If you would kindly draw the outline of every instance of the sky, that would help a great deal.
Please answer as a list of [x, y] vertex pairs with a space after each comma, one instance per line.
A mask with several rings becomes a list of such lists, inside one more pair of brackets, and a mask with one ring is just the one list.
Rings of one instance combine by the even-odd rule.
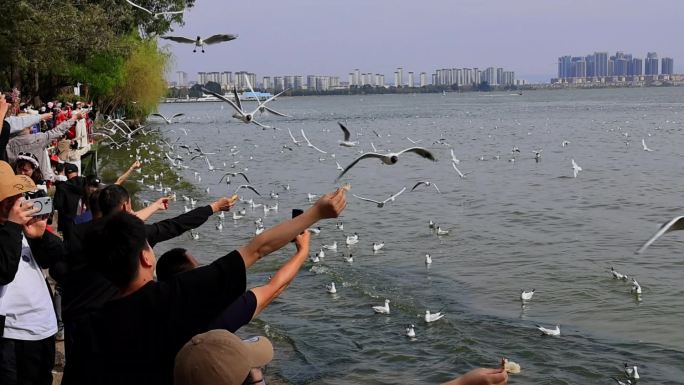
[[642, 58], [650, 51], [675, 59], [675, 72], [684, 73], [684, 45], [680, 42], [684, 33], [684, 0], [429, 0], [415, 1], [393, 0], [262, 0], [256, 1], [196, 0], [195, 6], [185, 12], [185, 26], [177, 26], [168, 35], [195, 37], [222, 33], [239, 34], [239, 39], [206, 47], [206, 53], [191, 53], [194, 46], [160, 41], [175, 56], [167, 77], [172, 80], [178, 70], [187, 72], [190, 80], [196, 80], [198, 71], [247, 71], [256, 73], [257, 77], [292, 75], [334, 75], [346, 82], [348, 73], [357, 68], [362, 72], [382, 73], [390, 83], [397, 67], [416, 73], [427, 72], [429, 77], [438, 68], [502, 67], [516, 72], [516, 78], [537, 82], [546, 81], [557, 74], [557, 57], [565, 55], [582, 56], [598, 51], [631, 53]]

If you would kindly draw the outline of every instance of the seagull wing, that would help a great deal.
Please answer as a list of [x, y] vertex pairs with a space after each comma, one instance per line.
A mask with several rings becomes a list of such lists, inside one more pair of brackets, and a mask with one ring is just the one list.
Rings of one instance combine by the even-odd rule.
[[289, 134], [294, 144], [298, 144], [300, 142], [296, 140], [291, 131], [288, 127], [287, 129]]
[[313, 145], [306, 136], [304, 131], [303, 129], [299, 130], [301, 131], [302, 135], [307, 143], [308, 146], [313, 148], [319, 152], [325, 154], [327, 154], [328, 153], [324, 151]]
[[134, 7], [142, 10], [152, 15], [154, 15], [154, 13], [147, 9], [139, 5], [134, 3], [129, 0], [127, 0], [125, 1]]
[[236, 189], [236, 193], [241, 189], [246, 188], [251, 190], [257, 194], [257, 195], [261, 196], [259, 192], [253, 187], [250, 185], [241, 185]]
[[374, 144], [373, 143], [372, 141], [371, 143], [370, 143], [373, 150], [373, 151], [377, 152], [378, 151]]
[[405, 149], [398, 153], [398, 155], [400, 155], [406, 152], [413, 152], [425, 158], [429, 159], [433, 161], [436, 161], [436, 159], [432, 153], [426, 149], [421, 147], [413, 147], [411, 148]]
[[461, 178], [465, 178], [464, 174], [459, 170], [454, 162], [452, 162], [452, 166]]
[[208, 38], [203, 40], [205, 44], [209, 45], [224, 42], [230, 41], [238, 38], [238, 35], [226, 34], [218, 34], [211, 36]]
[[260, 106], [261, 104], [261, 102], [257, 95], [254, 91], [252, 87], [251, 83], [249, 80], [249, 78], [246, 73], [243, 73], [244, 78], [253, 97], [255, 97], [258, 105]]
[[234, 173], [233, 176], [238, 175], [239, 175], [243, 176], [247, 183], [251, 183], [250, 182], [247, 177], [243, 172], [237, 172], [239, 173]]
[[[375, 158], [382, 159], [383, 155], [376, 153], [369, 152], [362, 155], [357, 158], [342, 171], [335, 180], [335, 182], [339, 181], [348, 171], [360, 161], [364, 159], [371, 158]], [[380, 202], [375, 202], [378, 203]]]
[[196, 40], [185, 37], [177, 36], [161, 36], [162, 39], [170, 40], [179, 43], [191, 44], [195, 44]]
[[291, 117], [291, 116], [277, 111], [271, 108], [264, 106], [262, 106], [263, 109], [272, 114], [283, 117]]
[[441, 192], [437, 186], [436, 184], [432, 183], [432, 184], [438, 193], [441, 194]]
[[[205, 88], [202, 88], [202, 92], [204, 92], [212, 95], [225, 102], [226, 102], [232, 106], [238, 113], [242, 113], [241, 109], [236, 102], [233, 101], [220, 94], [216, 93]], [[239, 99], [236, 99], [238, 102], [239, 104]]]
[[403, 193], [406, 189], [406, 187], [403, 187], [400, 191], [388, 198], [384, 201], [383, 202], [383, 203], [387, 203], [389, 201], [394, 201], [396, 197], [397, 197]]
[[237, 92], [237, 88], [235, 85], [233, 88], [234, 101], [238, 108], [240, 113], [244, 115], [244, 113], [242, 108], [241, 101]]
[[666, 233], [671, 231], [680, 230], [684, 230], [684, 216], [680, 216], [674, 218], [662, 225], [658, 231], [647, 241], [643, 245], [636, 253], [639, 254], [643, 253], [646, 249], [658, 239]]
[[379, 205], [384, 203], [371, 199], [362, 197], [355, 194], [351, 194], [355, 197], [361, 200], [365, 201], [372, 202]]
[[152, 113], [151, 116], [155, 116], [160, 117], [166, 121], [170, 120], [166, 118], [163, 114], [159, 113]]
[[373, 130], [372, 130], [375, 135], [379, 138], [381, 137], [379, 133], [377, 131]]
[[176, 113], [178, 114], [174, 114], [171, 118], [172, 119], [182, 116], [186, 115], [183, 113]]
[[411, 190], [412, 191], [414, 191], [418, 186], [422, 185], [426, 185], [428, 184], [424, 181], [420, 181], [415, 184]]
[[218, 184], [222, 183], [222, 182], [225, 178], [225, 177], [229, 175], [234, 175], [231, 173], [225, 173], [220, 179], [218, 182]]
[[342, 130], [344, 135], [344, 141], [350, 141], [350, 137], [351, 135], [348, 129], [340, 122], [338, 122], [338, 124]]

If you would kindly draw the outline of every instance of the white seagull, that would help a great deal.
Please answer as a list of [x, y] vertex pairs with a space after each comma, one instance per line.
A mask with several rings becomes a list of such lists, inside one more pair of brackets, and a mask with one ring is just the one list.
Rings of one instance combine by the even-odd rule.
[[441, 192], [437, 186], [437, 185], [429, 181], [425, 180], [426, 181], [420, 181], [415, 184], [411, 190], [412, 191], [414, 191], [418, 186], [423, 185], [430, 187], [428, 186], [433, 186], [437, 192], [441, 194]]
[[153, 113], [150, 115], [161, 117], [167, 124], [171, 124], [173, 119], [185, 115], [184, 113], [177, 113], [172, 116], [169, 118], [168, 118], [164, 115], [160, 113]]
[[210, 45], [230, 41], [238, 38], [238, 35], [228, 34], [217, 34], [204, 39], [198, 36], [194, 39], [180, 36], [161, 36], [162, 39], [170, 40], [179, 43], [190, 44], [194, 44], [195, 48], [193, 49], [193, 53], [196, 52], [197, 47], [200, 47], [202, 52], [204, 53], [204, 45]]
[[301, 141], [297, 140], [293, 135], [290, 129], [288, 128], [287, 128], [289, 135], [291, 138], [293, 142], [296, 146], [301, 146]]
[[357, 233], [354, 233], [354, 235], [350, 235], [346, 237], [346, 241], [345, 241], [347, 245], [353, 245], [358, 243], [359, 241], [359, 237]]
[[251, 183], [250, 182], [246, 175], [242, 172], [227, 172], [229, 173], [225, 173], [218, 182], [220, 184], [224, 179], [225, 177], [227, 185], [228, 184], [230, 184], [230, 178], [228, 177], [236, 177], [237, 175], [241, 175], [245, 180], [247, 183]]
[[522, 289], [521, 288], [521, 293], [520, 297], [522, 301], [527, 301], [531, 300], [535, 292], [535, 288], [530, 291], [526, 291]]
[[625, 274], [620, 273], [615, 270], [614, 267], [611, 266], [611, 273], [614, 279], [625, 280], [629, 279], [627, 278], [629, 277]]
[[583, 170], [582, 169], [574, 160], [575, 159], [571, 159], [572, 166], [573, 172], [573, 177], [576, 178], [579, 172]]
[[430, 254], [428, 253], [426, 253], [425, 256], [425, 263], [426, 265], [430, 265], [432, 263], [432, 259]]
[[379, 251], [384, 247], [385, 243], [381, 241], [380, 243], [376, 243], [374, 242], [372, 247], [374, 252], [378, 252]]
[[308, 147], [310, 147], [323, 154], [327, 154], [328, 153], [324, 151], [313, 145], [306, 136], [306, 135], [303, 129], [300, 129], [301, 133], [306, 142]]
[[136, 8], [140, 9], [148, 13], [154, 17], [170, 15], [177, 14], [182, 14], [185, 10], [177, 11], [153, 12], [137, 4], [136, 4], [129, 0], [126, 0], [129, 4]]
[[349, 256], [344, 256], [345, 261], [349, 263], [353, 263], [353, 258], [352, 254], [349, 254]]
[[439, 226], [438, 225], [436, 231], [437, 235], [447, 235], [449, 234], [449, 230], [444, 230]]
[[444, 317], [446, 315], [440, 311], [436, 313], [432, 313], [428, 310], [425, 311], [425, 317], [424, 315], [425, 322], [429, 323], [434, 322]]
[[650, 152], [653, 151], [652, 149], [648, 148], [645, 142], [645, 140], [646, 139], [642, 138], [642, 143], [641, 141], [643, 148], [643, 150], [646, 151]]
[[234, 193], [234, 195], [241, 189], [246, 189], [244, 188], [251, 190], [259, 196], [261, 196], [259, 192], [253, 187], [250, 185], [241, 185], [239, 186], [238, 186]]
[[335, 294], [337, 291], [334, 282], [330, 282], [332, 283], [326, 286], [327, 292], [331, 294]]
[[339, 142], [340, 146], [351, 147], [355, 147], [358, 143], [358, 141], [351, 141], [351, 135], [349, 131], [345, 126], [345, 125], [340, 122], [338, 122], [338, 124], [342, 130], [344, 135], [344, 140], [343, 140]]
[[667, 232], [679, 230], [684, 230], [684, 216], [679, 216], [674, 218], [663, 224], [657, 232], [637, 250], [636, 254], [641, 254], [652, 244]]
[[397, 197], [403, 193], [406, 189], [406, 187], [405, 187], [400, 190], [400, 191], [393, 195], [383, 201], [378, 201], [371, 199], [362, 197], [355, 194], [353, 194], [353, 196], [361, 200], [372, 202], [376, 204], [378, 208], [380, 208], [384, 207], [386, 203], [394, 201], [396, 197]]
[[341, 174], [336, 178], [336, 182], [343, 176], [354, 166], [360, 161], [364, 159], [371, 158], [375, 158], [380, 159], [383, 164], [389, 165], [393, 165], [397, 163], [401, 154], [409, 152], [412, 152], [417, 154], [424, 158], [434, 161], [436, 160], [432, 153], [425, 148], [417, 147], [413, 147], [401, 151], [396, 153], [379, 154], [375, 152], [369, 152], [362, 155], [355, 160], [343, 170]]
[[453, 148], [450, 150], [452, 161], [455, 164], [460, 164], [460, 160], [456, 158], [454, 152]]
[[626, 363], [624, 363], [624, 371], [626, 376], [631, 380], [636, 380], [640, 379], [640, 377], [638, 373], [638, 369], [637, 365], [633, 365], [631, 366]]
[[336, 251], [337, 249], [337, 243], [336, 241], [329, 245], [323, 245], [322, 248], [333, 251]]
[[375, 312], [375, 313], [382, 314], [390, 314], [390, 308], [389, 306], [390, 300], [386, 298], [383, 306], [374, 306], [372, 307]]
[[560, 336], [560, 329], [559, 325], [556, 325], [555, 329], [550, 329], [543, 327], [539, 325], [536, 325], [537, 329], [541, 331], [543, 335], [554, 336]]
[[[274, 128], [260, 123], [254, 119], [254, 114], [259, 111], [265, 108], [269, 110], [272, 113], [281, 116], [287, 116], [287, 115], [280, 113], [265, 106], [266, 104], [282, 94], [287, 90], [285, 90], [263, 101], [259, 101], [257, 97], [258, 105], [253, 111], [249, 112], [243, 109], [241, 102], [237, 93], [237, 87], [233, 86], [233, 95], [234, 101], [218, 93], [202, 88], [203, 92], [210, 94], [231, 105], [236, 112], [231, 116], [234, 118], [241, 121], [246, 124], [252, 123], [264, 129]], [[245, 79], [251, 91], [251, 86], [246, 76]], [[256, 94], [252, 91], [255, 96]]]
[[465, 175], [467, 174], [464, 174], [460, 171], [456, 165], [456, 163], [452, 162], [452, 166], [459, 176], [461, 178], [465, 178]]
[[407, 325], [406, 330], [406, 336], [409, 338], [416, 338], [415, 327], [412, 323], [411, 325]]
[[638, 295], [642, 294], [642, 289], [638, 282], [633, 278], [632, 279], [632, 284], [631, 293], [634, 294]]

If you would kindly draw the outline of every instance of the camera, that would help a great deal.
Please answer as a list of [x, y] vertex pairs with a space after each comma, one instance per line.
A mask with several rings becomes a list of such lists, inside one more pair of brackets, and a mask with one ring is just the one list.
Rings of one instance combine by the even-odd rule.
[[53, 210], [52, 198], [48, 197], [46, 192], [42, 190], [39, 190], [33, 193], [26, 193], [25, 196], [26, 199], [25, 204], [32, 204], [34, 208], [39, 209], [31, 216], [39, 216], [49, 214], [51, 214]]

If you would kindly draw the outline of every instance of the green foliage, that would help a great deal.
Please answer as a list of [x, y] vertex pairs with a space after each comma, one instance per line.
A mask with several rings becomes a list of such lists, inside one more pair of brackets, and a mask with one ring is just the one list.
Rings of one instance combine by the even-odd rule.
[[84, 63], [80, 64], [76, 63], [70, 63], [69, 74], [71, 78], [87, 85], [89, 96], [96, 100], [103, 98], [110, 97], [116, 87], [122, 83], [125, 77], [124, 69], [125, 57], [111, 53], [99, 53], [86, 59]]

